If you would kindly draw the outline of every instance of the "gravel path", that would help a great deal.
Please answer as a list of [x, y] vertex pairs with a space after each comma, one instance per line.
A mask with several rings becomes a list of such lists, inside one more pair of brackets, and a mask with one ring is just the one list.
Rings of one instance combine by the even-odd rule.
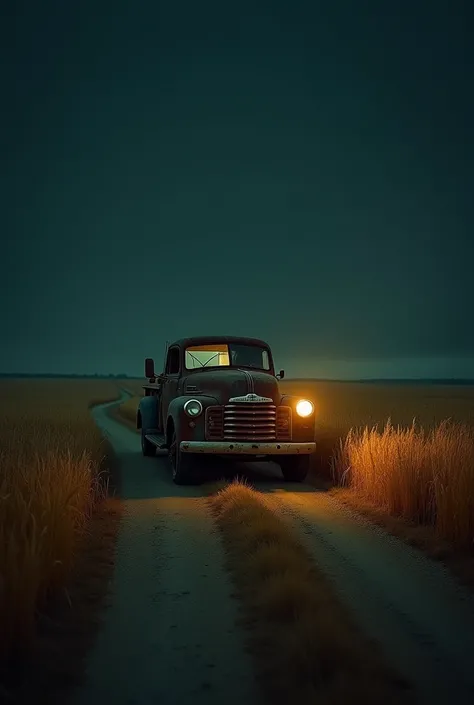
[[364, 631], [382, 646], [390, 662], [416, 686], [420, 703], [435, 705], [451, 702], [461, 705], [474, 703], [474, 595], [457, 584], [442, 565], [428, 559], [420, 552], [406, 545], [350, 510], [328, 494], [308, 485], [287, 485], [275, 479], [280, 473], [268, 463], [266, 473], [269, 480], [262, 482], [262, 465], [256, 484], [258, 489], [267, 493], [275, 509], [292, 524], [308, 547], [317, 563], [332, 580], [341, 598], [350, 609]]
[[106, 415], [107, 404], [92, 410], [96, 422], [110, 440], [120, 459], [125, 510], [118, 540], [116, 564], [109, 605], [105, 613], [104, 622], [86, 674], [86, 684], [76, 699], [79, 705], [189, 705], [255, 704], [256, 700], [251, 665], [243, 643], [243, 636], [236, 626], [237, 606], [231, 595], [231, 586], [223, 565], [223, 553], [219, 537], [214, 528], [202, 489], [174, 486], [166, 458], [144, 458], [141, 454], [139, 436]]

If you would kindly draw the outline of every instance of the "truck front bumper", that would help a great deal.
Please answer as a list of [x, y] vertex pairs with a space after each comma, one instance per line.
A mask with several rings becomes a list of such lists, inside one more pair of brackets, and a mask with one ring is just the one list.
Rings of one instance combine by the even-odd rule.
[[314, 453], [316, 449], [316, 442], [297, 443], [285, 442], [255, 442], [207, 441], [182, 441], [180, 444], [180, 449], [183, 453], [206, 454], [229, 455], [306, 455]]

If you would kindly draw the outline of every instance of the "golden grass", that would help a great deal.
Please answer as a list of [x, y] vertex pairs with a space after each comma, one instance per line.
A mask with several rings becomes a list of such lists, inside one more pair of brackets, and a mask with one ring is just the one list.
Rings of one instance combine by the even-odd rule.
[[472, 548], [474, 541], [474, 427], [445, 421], [429, 431], [413, 424], [409, 427], [393, 427], [389, 421], [381, 432], [376, 427], [350, 431], [334, 458], [335, 477], [339, 484], [348, 486], [389, 513], [422, 524], [429, 524], [435, 528], [439, 536], [458, 545]]
[[104, 496], [106, 490], [101, 469], [109, 448], [92, 419], [88, 408], [94, 404], [118, 398], [118, 387], [110, 381], [73, 380], [9, 380], [0, 382], [1, 403], [0, 412], [0, 625], [0, 663], [9, 666], [25, 657], [33, 644], [38, 613], [49, 597], [63, 590], [73, 565], [78, 540], [83, 534], [95, 504]]
[[306, 380], [284, 380], [279, 383], [282, 393], [294, 394], [313, 399], [315, 406], [318, 447], [315, 459], [315, 468], [327, 472], [333, 452], [338, 448], [340, 439], [344, 439], [349, 431], [354, 428], [382, 426], [390, 419], [394, 426], [411, 426], [414, 419], [419, 426], [429, 429], [446, 420], [474, 425], [474, 387], [435, 385], [424, 385], [367, 384], [352, 382], [338, 382]]
[[294, 702], [317, 702], [323, 705], [341, 705], [348, 702], [370, 704], [412, 702], [405, 684], [384, 664], [373, 646], [358, 632], [346, 611], [338, 601], [329, 582], [317, 568], [288, 525], [276, 516], [260, 494], [240, 482], [234, 482], [210, 497], [210, 502], [226, 546], [230, 569], [243, 605], [245, 623], [250, 627], [250, 648], [254, 656], [263, 693], [267, 701], [275, 704]]
[[[316, 433], [318, 449], [313, 470], [333, 479], [340, 485], [352, 489], [355, 504], [365, 501], [385, 513], [422, 525], [433, 527], [439, 539], [448, 541], [455, 547], [472, 551], [474, 547], [474, 388], [458, 386], [381, 385], [287, 380], [280, 383], [282, 390], [314, 399], [317, 414]], [[344, 498], [350, 502], [350, 494]]]

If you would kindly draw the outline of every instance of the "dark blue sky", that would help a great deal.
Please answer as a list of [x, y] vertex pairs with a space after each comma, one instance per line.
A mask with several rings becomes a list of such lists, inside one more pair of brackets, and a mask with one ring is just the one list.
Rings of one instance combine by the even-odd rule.
[[392, 374], [408, 375], [436, 368], [440, 374], [474, 374], [473, 179], [473, 50], [467, 46], [474, 27], [465, 2], [314, 2], [197, 3], [48, 1], [11, 3], [2, 28], [2, 78], [7, 109], [2, 116], [2, 249], [0, 253], [0, 371], [141, 372], [146, 354], [161, 359], [165, 340], [193, 334], [248, 334], [268, 339], [288, 374]]

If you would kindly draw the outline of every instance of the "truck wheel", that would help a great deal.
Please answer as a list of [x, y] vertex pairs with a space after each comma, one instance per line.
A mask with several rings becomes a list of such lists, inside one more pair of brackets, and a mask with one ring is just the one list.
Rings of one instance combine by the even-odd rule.
[[310, 466], [310, 455], [293, 455], [284, 457], [279, 460], [279, 464], [285, 481], [290, 482], [302, 482], [306, 479]]
[[192, 455], [181, 452], [177, 440], [175, 431], [173, 431], [172, 441], [169, 448], [169, 456], [172, 468], [172, 475], [174, 483], [178, 485], [184, 485], [199, 484], [199, 476], [197, 471], [196, 462]]
[[151, 443], [148, 439], [146, 439], [144, 430], [142, 428], [141, 433], [141, 442], [142, 454], [145, 456], [152, 457], [156, 455], [156, 449], [155, 445]]

